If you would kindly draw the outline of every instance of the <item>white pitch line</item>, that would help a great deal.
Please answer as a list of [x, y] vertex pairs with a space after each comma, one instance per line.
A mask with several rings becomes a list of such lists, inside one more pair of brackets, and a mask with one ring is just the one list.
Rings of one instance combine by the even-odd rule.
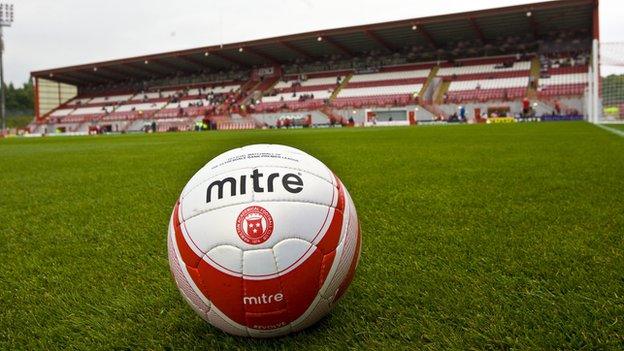
[[593, 124], [596, 126], [602, 129], [617, 135], [621, 137], [624, 137], [624, 131], [623, 131], [613, 128], [604, 125], [598, 124]]

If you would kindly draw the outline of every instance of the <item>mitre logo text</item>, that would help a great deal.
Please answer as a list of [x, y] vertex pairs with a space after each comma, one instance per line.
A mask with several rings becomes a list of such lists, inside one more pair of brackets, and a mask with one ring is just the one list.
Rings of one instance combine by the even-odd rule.
[[[249, 176], [250, 185], [255, 193], [274, 192], [276, 186], [281, 185], [287, 191], [291, 193], [298, 193], [302, 191], [304, 186], [303, 181], [299, 174], [287, 173], [282, 176], [277, 172], [266, 175], [254, 169]], [[229, 196], [243, 195], [247, 193], [247, 188], [248, 184], [247, 175], [241, 175], [239, 179], [232, 177], [227, 177], [221, 180], [214, 181], [208, 186], [206, 194], [206, 202], [209, 203], [214, 200], [215, 194], [217, 199], [222, 199], [226, 193], [226, 186], [229, 191]]]
[[275, 302], [280, 302], [284, 299], [283, 293], [279, 292], [272, 295], [270, 294], [268, 295], [264, 293], [258, 296], [243, 296], [243, 304], [248, 305], [254, 305], [269, 304]]

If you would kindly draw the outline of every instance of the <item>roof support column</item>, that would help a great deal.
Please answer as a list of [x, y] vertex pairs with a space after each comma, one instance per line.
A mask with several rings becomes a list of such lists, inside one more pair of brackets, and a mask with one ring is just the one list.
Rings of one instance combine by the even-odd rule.
[[36, 120], [39, 121], [41, 118], [40, 114], [39, 93], [39, 78], [35, 76], [34, 81], [34, 111]]
[[600, 40], [600, 31], [599, 10], [599, 0], [594, 0], [593, 13], [593, 38], [597, 40]]

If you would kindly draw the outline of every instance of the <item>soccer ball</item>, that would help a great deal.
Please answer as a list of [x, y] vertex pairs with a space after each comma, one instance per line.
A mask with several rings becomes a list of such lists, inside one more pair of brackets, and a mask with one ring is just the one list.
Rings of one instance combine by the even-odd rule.
[[328, 313], [344, 293], [352, 280], [358, 263], [361, 242], [359, 224], [353, 201], [343, 184], [322, 162], [295, 148], [278, 145], [252, 145], [223, 153], [212, 160], [196, 173], [184, 188], [174, 208], [169, 225], [168, 240], [169, 264], [178, 288], [187, 302], [207, 322], [224, 331], [236, 335], [256, 337], [280, 336], [307, 328]]

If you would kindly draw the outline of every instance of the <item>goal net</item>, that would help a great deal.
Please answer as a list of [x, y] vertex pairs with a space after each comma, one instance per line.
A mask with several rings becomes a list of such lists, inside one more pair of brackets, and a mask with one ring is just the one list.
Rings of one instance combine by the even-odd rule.
[[587, 104], [588, 108], [587, 114], [588, 120], [594, 123], [624, 123], [624, 43], [599, 43], [594, 40], [592, 58], [592, 63], [589, 72], [589, 80], [587, 96], [588, 102]]

